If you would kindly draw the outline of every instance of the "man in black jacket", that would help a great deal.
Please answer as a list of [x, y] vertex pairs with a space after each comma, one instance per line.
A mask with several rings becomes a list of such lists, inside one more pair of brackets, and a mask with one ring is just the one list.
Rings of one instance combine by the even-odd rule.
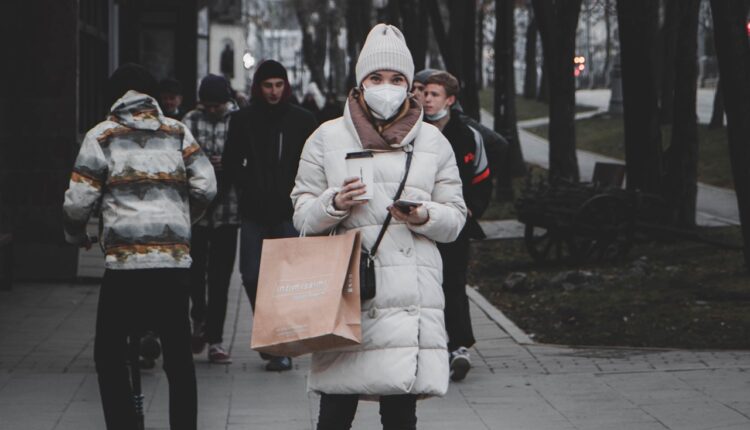
[[468, 217], [466, 225], [455, 242], [437, 245], [443, 260], [443, 289], [445, 296], [445, 322], [448, 335], [448, 349], [450, 353], [451, 380], [458, 381], [463, 380], [471, 366], [470, 358], [468, 350], [475, 342], [471, 325], [468, 298], [465, 291], [469, 246], [469, 239], [474, 237], [474, 232], [481, 231], [477, 221], [488, 205], [492, 187], [490, 169], [480, 133], [467, 126], [461, 119], [457, 111], [450, 110], [456, 101], [459, 85], [455, 77], [446, 72], [436, 72], [424, 81], [424, 111], [425, 119], [440, 129], [452, 146], [463, 185], [463, 192], [468, 211]]
[[[240, 251], [240, 268], [244, 286], [254, 309], [262, 245], [263, 239], [290, 237], [297, 235], [292, 223], [293, 209], [290, 194], [294, 186], [299, 161], [304, 143], [318, 125], [312, 113], [290, 103], [291, 89], [285, 68], [277, 61], [269, 60], [262, 63], [255, 72], [251, 91], [252, 97], [250, 104], [232, 115], [229, 126], [227, 141], [222, 160], [224, 168], [240, 192], [239, 207], [241, 218]], [[291, 370], [292, 364], [290, 357], [272, 357], [260, 354], [270, 360], [265, 369], [273, 371]]]

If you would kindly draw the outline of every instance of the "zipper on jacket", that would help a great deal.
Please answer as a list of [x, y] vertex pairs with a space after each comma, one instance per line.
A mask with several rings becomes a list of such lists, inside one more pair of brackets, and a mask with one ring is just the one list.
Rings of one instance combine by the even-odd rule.
[[280, 132], [279, 134], [278, 149], [278, 159], [280, 162], [282, 158], [283, 144], [283, 132]]

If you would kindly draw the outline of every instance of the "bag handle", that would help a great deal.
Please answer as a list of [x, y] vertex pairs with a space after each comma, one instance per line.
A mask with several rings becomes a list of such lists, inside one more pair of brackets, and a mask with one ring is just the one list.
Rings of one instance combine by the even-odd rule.
[[[392, 219], [392, 215], [389, 211], [377, 238], [374, 244], [369, 253], [369, 258], [374, 259], [375, 255], [387, 229]], [[411, 163], [413, 154], [413, 150], [408, 152], [407, 153], [406, 164], [404, 176], [400, 184], [395, 197], [394, 201], [399, 199], [405, 187], [406, 182], [410, 168]]]

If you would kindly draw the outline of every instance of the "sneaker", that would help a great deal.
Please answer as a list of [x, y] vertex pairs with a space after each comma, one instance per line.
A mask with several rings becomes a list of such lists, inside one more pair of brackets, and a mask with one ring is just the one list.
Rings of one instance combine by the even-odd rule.
[[224, 350], [224, 348], [219, 344], [214, 344], [209, 347], [208, 354], [208, 358], [211, 363], [218, 364], [228, 364], [232, 363], [232, 360], [230, 354]]
[[450, 353], [450, 379], [455, 382], [463, 380], [471, 368], [471, 364], [470, 355], [468, 349], [464, 347], [459, 347], [458, 349]]
[[289, 357], [272, 357], [268, 362], [265, 368], [268, 371], [287, 371], [292, 369], [292, 359]]
[[201, 322], [193, 322], [193, 330], [191, 338], [191, 347], [193, 354], [198, 354], [202, 352], [206, 346], [206, 342], [204, 338], [204, 324]]
[[266, 353], [260, 352], [259, 353], [259, 354], [262, 360], [267, 361], [271, 360], [274, 356], [271, 355]]

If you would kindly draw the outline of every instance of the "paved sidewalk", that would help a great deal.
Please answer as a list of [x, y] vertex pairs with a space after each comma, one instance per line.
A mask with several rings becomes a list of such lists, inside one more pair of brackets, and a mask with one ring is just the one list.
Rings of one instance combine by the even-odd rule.
[[[599, 109], [607, 110], [609, 105], [611, 90], [607, 89], [598, 89], [594, 90], [576, 90], [576, 103], [582, 105], [593, 106]], [[696, 113], [700, 124], [709, 124], [713, 110], [713, 104], [715, 92], [715, 88], [698, 88], [696, 95]]]
[[[477, 302], [493, 316], [498, 313], [473, 292], [473, 322], [478, 342], [472, 352], [475, 367], [463, 383], [452, 384], [447, 397], [419, 402], [419, 429], [506, 430], [645, 430], [660, 429], [691, 430], [714, 429], [735, 430], [750, 429], [750, 351], [673, 351], [560, 347], [518, 343], [524, 338], [508, 326], [513, 338], [480, 308]], [[104, 428], [92, 358], [94, 318], [99, 287], [92, 284], [18, 284], [12, 292], [0, 293], [0, 430], [83, 430]], [[281, 430], [314, 429], [317, 413], [317, 396], [305, 392], [305, 380], [309, 359], [295, 360], [295, 370], [282, 374], [264, 372], [262, 360], [248, 348], [251, 327], [249, 307], [236, 273], [232, 282], [226, 334], [235, 362], [229, 366], [209, 365], [204, 355], [196, 356], [199, 391], [200, 429], [268, 429]], [[167, 383], [161, 370], [143, 371], [148, 429], [167, 429]], [[354, 429], [380, 429], [376, 403], [361, 402]]]

